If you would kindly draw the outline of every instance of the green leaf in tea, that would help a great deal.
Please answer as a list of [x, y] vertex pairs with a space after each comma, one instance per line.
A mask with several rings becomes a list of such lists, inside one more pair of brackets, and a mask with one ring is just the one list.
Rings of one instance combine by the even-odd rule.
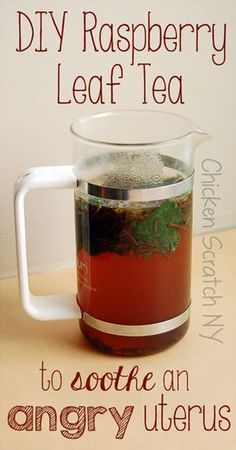
[[145, 218], [137, 222], [133, 225], [132, 232], [134, 237], [138, 244], [150, 247], [164, 253], [174, 252], [180, 241], [180, 234], [174, 226], [180, 224], [183, 219], [183, 215], [181, 209], [174, 201], [167, 199], [150, 214]]

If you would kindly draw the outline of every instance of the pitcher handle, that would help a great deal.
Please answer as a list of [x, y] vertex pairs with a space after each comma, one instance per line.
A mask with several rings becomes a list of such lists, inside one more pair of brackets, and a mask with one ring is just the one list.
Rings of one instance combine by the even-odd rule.
[[15, 183], [14, 198], [15, 225], [16, 233], [17, 261], [18, 265], [19, 285], [20, 295], [23, 306], [27, 313], [34, 318], [40, 320], [54, 320], [80, 318], [81, 313], [76, 301], [76, 294], [60, 295], [40, 296], [32, 295], [29, 285], [26, 237], [25, 212], [25, 207], [24, 202], [26, 194], [30, 191], [36, 189], [55, 189], [59, 188], [63, 189], [76, 187], [76, 178], [73, 170], [73, 166], [70, 165], [66, 166], [33, 167], [27, 170]]

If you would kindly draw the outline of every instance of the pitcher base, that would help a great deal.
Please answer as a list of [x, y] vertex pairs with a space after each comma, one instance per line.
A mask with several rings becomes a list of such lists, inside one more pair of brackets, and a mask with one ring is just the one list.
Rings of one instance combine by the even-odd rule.
[[95, 329], [86, 324], [83, 320], [80, 320], [80, 328], [83, 334], [92, 345], [101, 351], [107, 353], [120, 356], [137, 356], [148, 355], [160, 352], [175, 344], [185, 335], [189, 325], [189, 318], [180, 326], [170, 331], [156, 335], [148, 336], [131, 337], [114, 335], [102, 332]]

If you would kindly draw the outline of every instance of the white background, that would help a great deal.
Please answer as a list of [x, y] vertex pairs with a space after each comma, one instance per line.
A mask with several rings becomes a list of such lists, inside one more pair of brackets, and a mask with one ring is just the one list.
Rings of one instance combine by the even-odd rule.
[[[203, 204], [201, 197], [201, 163], [206, 158], [214, 158], [222, 164], [222, 172], [217, 193], [220, 199], [215, 210], [215, 227], [210, 232], [236, 225], [235, 142], [235, 117], [236, 95], [235, 83], [236, 61], [236, 5], [235, 0], [182, 0], [154, 1], [128, 0], [64, 1], [15, 1], [5, 2], [1, 0], [1, 69], [0, 88], [1, 100], [0, 109], [1, 129], [0, 142], [1, 146], [0, 169], [0, 277], [16, 274], [16, 265], [13, 208], [13, 186], [17, 177], [29, 167], [33, 166], [67, 164], [74, 162], [69, 127], [76, 116], [113, 109], [145, 108], [167, 110], [178, 113], [190, 118], [208, 131], [213, 140], [198, 148], [195, 158], [194, 233], [204, 233], [202, 216]], [[212, 64], [210, 42], [208, 33], [203, 34], [198, 53], [194, 52], [191, 38], [185, 40], [183, 53], [138, 54], [137, 62], [152, 62], [151, 79], [158, 75], [183, 74], [185, 105], [173, 105], [169, 103], [158, 105], [151, 101], [146, 105], [142, 105], [140, 73], [136, 68], [129, 66], [129, 54], [81, 52], [82, 14], [86, 9], [96, 12], [100, 23], [138, 23], [147, 21], [147, 10], [152, 11], [152, 21], [163, 24], [174, 23], [216, 23], [222, 31], [223, 24], [227, 23], [227, 59], [224, 65], [218, 67]], [[28, 248], [30, 271], [36, 271], [75, 264], [73, 206], [73, 193], [62, 191], [33, 192], [27, 200]], [[60, 105], [56, 104], [57, 88], [57, 63], [62, 65], [62, 86], [64, 98], [70, 98], [73, 81], [77, 75], [103, 75], [107, 82], [110, 68], [115, 63], [122, 63], [125, 69], [125, 77], [117, 93], [117, 104], [111, 107], [108, 102], [104, 105], [94, 105], [89, 102], [79, 105], [72, 101], [71, 105]], [[38, 44], [39, 31], [36, 10], [53, 11], [58, 20], [64, 10], [68, 10], [68, 20], [66, 24], [63, 52], [57, 53], [58, 37], [48, 15], [44, 20], [43, 37], [44, 44], [49, 50], [45, 53], [37, 53], [33, 50]], [[35, 26], [35, 39], [30, 49], [21, 53], [16, 51], [18, 44], [17, 10], [23, 11], [29, 15]]]

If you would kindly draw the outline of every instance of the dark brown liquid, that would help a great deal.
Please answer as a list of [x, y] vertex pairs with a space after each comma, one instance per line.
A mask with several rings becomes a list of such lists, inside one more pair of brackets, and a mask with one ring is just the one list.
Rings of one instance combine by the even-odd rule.
[[[75, 202], [77, 241], [78, 299], [79, 305], [83, 311], [95, 318], [107, 322], [125, 325], [145, 325], [165, 321], [183, 313], [189, 305], [190, 299], [191, 239], [191, 193], [184, 196], [152, 206], [145, 205], [139, 206], [129, 205], [124, 208], [118, 207], [104, 206], [100, 202], [96, 204], [77, 197]], [[84, 334], [91, 343], [103, 351], [121, 355], [139, 355], [153, 353], [161, 350], [178, 341], [186, 332], [188, 325], [188, 321], [174, 330], [160, 334], [149, 336], [129, 337], [119, 336], [102, 332], [94, 329], [81, 320], [80, 325]], [[168, 217], [170, 206], [176, 207], [181, 214], [177, 224], [170, 223], [162, 225], [163, 220], [163, 212], [159, 209], [162, 203], [162, 211], [166, 205], [168, 210], [164, 218]]]

